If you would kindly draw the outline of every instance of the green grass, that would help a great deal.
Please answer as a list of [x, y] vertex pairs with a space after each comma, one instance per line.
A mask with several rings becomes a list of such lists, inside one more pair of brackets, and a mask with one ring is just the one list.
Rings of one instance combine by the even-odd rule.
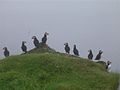
[[12, 56], [7, 58], [0, 61], [0, 90], [116, 90], [118, 83], [118, 75], [110, 73], [107, 73], [103, 66], [101, 64], [97, 64], [93, 62], [89, 61], [85, 59], [69, 56], [56, 53], [43, 53], [39, 54], [29, 54], [16, 56]]

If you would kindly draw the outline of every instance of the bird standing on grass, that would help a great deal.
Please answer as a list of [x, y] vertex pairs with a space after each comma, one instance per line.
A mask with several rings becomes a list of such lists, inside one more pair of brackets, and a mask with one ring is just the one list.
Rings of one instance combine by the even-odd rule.
[[109, 73], [111, 70], [111, 63], [113, 62], [107, 61], [106, 68], [106, 69]]
[[87, 51], [89, 52], [88, 57], [88, 59], [92, 60], [93, 59], [93, 55], [92, 50]]
[[27, 46], [24, 44], [27, 42], [23, 41], [22, 40], [22, 44], [21, 48], [23, 52], [27, 53]]
[[74, 47], [73, 51], [74, 55], [79, 56], [79, 52], [76, 47], [76, 45], [74, 45]]
[[102, 50], [99, 50], [99, 52], [96, 57], [95, 60], [100, 60], [101, 58], [101, 56], [103, 52]]
[[39, 48], [39, 40], [35, 37], [37, 36], [33, 36], [32, 38], [34, 41], [33, 42], [35, 47], [38, 48]]
[[46, 32], [45, 33], [42, 39], [42, 43], [46, 44], [47, 40], [47, 36], [50, 34]]
[[9, 56], [9, 52], [7, 48], [8, 47], [5, 47], [3, 48], [4, 52], [4, 56], [7, 57]]
[[65, 48], [64, 48], [67, 54], [71, 53], [70, 52], [70, 48], [68, 44], [68, 43], [63, 44], [65, 45]]

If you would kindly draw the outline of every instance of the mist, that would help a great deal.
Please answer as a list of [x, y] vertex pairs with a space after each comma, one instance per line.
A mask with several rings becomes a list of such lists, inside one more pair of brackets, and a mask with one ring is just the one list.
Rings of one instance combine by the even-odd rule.
[[49, 32], [50, 35], [49, 35], [47, 43], [49, 46], [60, 52], [64, 52], [64, 42], [68, 42], [71, 48], [71, 55], [72, 53], [73, 45], [76, 44], [78, 49], [80, 52], [80, 56], [84, 58], [87, 58], [89, 48], [90, 49], [92, 49], [95, 57], [99, 50], [103, 50], [102, 60], [108, 60], [112, 61], [112, 69], [115, 71], [120, 71], [119, 61], [120, 57], [120, 41], [119, 43], [120, 34], [119, 36], [120, 30], [120, 24], [119, 26], [120, 20], [120, 1], [118, 0], [64, 0], [0, 0], [0, 53], [0, 57], [3, 58], [3, 52], [2, 48], [6, 46], [9, 50], [11, 55], [17, 55], [21, 53], [22, 53], [21, 48], [20, 49], [22, 40], [23, 41], [27, 41], [27, 46], [29, 50], [33, 48], [34, 48], [34, 46], [31, 37], [35, 35], [40, 41], [43, 36], [44, 32]]

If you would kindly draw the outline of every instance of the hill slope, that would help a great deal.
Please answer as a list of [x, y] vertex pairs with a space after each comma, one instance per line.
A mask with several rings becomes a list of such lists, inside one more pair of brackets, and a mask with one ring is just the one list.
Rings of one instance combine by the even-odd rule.
[[28, 54], [16, 56], [12, 56], [7, 58], [0, 61], [0, 90], [116, 90], [118, 83], [118, 78], [115, 74], [111, 74], [107, 73], [103, 66], [87, 60], [81, 58], [64, 55], [57, 53], [38, 53], [40, 54], [30, 53], [32, 54]]

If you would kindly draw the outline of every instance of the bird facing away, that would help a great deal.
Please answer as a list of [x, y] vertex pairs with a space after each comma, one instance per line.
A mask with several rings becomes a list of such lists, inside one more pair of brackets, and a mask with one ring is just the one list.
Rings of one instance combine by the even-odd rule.
[[7, 48], [8, 47], [5, 47], [3, 48], [4, 52], [4, 56], [7, 57], [9, 56], [9, 52]]
[[27, 46], [24, 44], [27, 42], [23, 41], [22, 40], [22, 44], [21, 48], [23, 52], [27, 53]]
[[88, 59], [92, 60], [93, 59], [93, 55], [92, 50], [87, 51], [89, 52], [88, 57]]
[[96, 57], [95, 60], [100, 60], [101, 58], [101, 56], [103, 52], [102, 50], [99, 50], [99, 52]]
[[39, 48], [39, 40], [35, 37], [37, 36], [34, 36], [32, 37], [34, 45], [36, 48]]
[[47, 36], [50, 34], [46, 32], [45, 33], [42, 39], [42, 43], [46, 44], [47, 40]]
[[65, 49], [64, 47], [66, 53], [69, 54], [70, 52], [70, 48], [68, 44], [68, 43], [63, 44], [65, 45]]
[[76, 45], [74, 45], [74, 47], [73, 51], [74, 55], [79, 56], [79, 52], [76, 47]]

